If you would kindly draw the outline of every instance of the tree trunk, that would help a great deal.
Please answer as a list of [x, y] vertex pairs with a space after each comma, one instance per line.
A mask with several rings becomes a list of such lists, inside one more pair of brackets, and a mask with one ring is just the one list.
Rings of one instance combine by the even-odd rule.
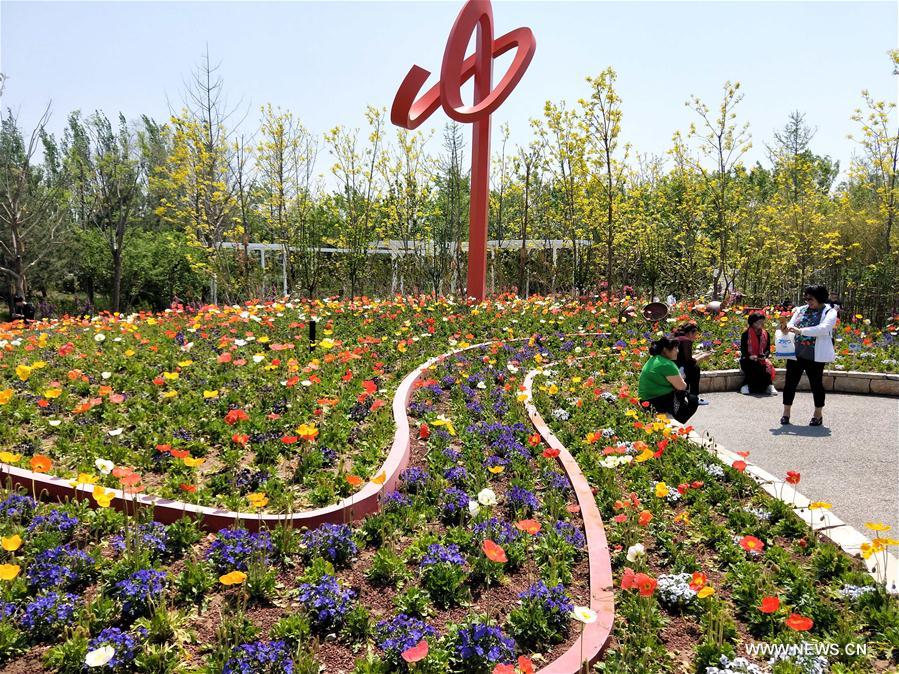
[[122, 270], [122, 253], [120, 248], [112, 250], [113, 262], [113, 285], [112, 308], [113, 312], [120, 312]]

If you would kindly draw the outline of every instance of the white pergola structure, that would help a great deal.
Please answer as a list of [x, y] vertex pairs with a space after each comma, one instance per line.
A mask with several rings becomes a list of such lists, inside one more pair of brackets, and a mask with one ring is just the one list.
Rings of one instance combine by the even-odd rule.
[[[287, 253], [300, 250], [296, 247], [280, 244], [252, 242], [247, 243], [237, 242], [220, 242], [220, 248], [244, 250], [249, 253], [259, 251], [261, 270], [266, 271], [266, 254], [281, 254], [282, 295], [288, 295], [287, 264]], [[371, 255], [389, 255], [392, 262], [407, 255], [435, 255], [436, 248], [432, 240], [423, 245], [394, 239], [376, 241], [367, 246], [365, 253]], [[557, 263], [557, 255], [559, 250], [572, 248], [572, 241], [563, 239], [530, 239], [525, 242], [526, 249], [552, 250], [553, 265]], [[495, 256], [496, 250], [520, 250], [522, 246], [522, 239], [492, 240], [487, 241], [487, 249]], [[351, 249], [329, 246], [322, 246], [316, 249], [319, 253], [352, 253]], [[392, 263], [392, 273], [391, 292], [396, 292], [396, 266]], [[445, 250], [452, 255], [456, 254], [457, 242], [449, 242]], [[214, 278], [210, 283], [214, 302], [218, 299]], [[577, 246], [588, 246], [591, 242], [584, 240], [577, 240]], [[468, 241], [462, 241], [461, 250], [467, 253]]]

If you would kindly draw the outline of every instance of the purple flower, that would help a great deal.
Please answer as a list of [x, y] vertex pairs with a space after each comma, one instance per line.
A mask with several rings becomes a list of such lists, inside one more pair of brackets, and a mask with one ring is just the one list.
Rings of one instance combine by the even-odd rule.
[[452, 641], [452, 652], [454, 660], [462, 666], [463, 671], [479, 671], [497, 663], [514, 661], [516, 646], [514, 640], [505, 635], [499, 627], [476, 621], [460, 629]]
[[79, 523], [79, 519], [60, 510], [56, 509], [52, 509], [45, 515], [40, 515], [33, 518], [27, 530], [28, 535], [33, 535], [37, 532], [55, 531], [60, 533], [67, 539], [70, 537]]
[[250, 532], [244, 529], [222, 529], [219, 533], [207, 552], [206, 558], [212, 562], [217, 572], [222, 573], [238, 570], [245, 571], [250, 561], [257, 559], [263, 564], [267, 564], [272, 550], [270, 535], [264, 531], [256, 533]]
[[[132, 544], [135, 548], [148, 551], [152, 559], [162, 559], [168, 554], [168, 536], [165, 526], [157, 522], [149, 522], [140, 525], [134, 533]], [[110, 542], [111, 547], [119, 554], [123, 553], [126, 548], [125, 536], [119, 534], [111, 537]]]
[[405, 470], [400, 474], [400, 478], [406, 491], [410, 493], [416, 493], [422, 490], [430, 478], [428, 472], [422, 468], [417, 466], [413, 466]]
[[326, 523], [313, 530], [304, 532], [302, 536], [302, 542], [305, 548], [305, 556], [307, 561], [314, 556], [320, 556], [328, 559], [337, 566], [343, 566], [359, 551], [354, 541], [352, 528], [344, 524], [334, 524]]
[[58, 636], [64, 626], [71, 622], [75, 614], [77, 597], [73, 594], [52, 592], [39, 596], [22, 609], [19, 619], [20, 626], [36, 639], [52, 638]]
[[234, 647], [230, 658], [225, 663], [222, 674], [292, 674], [294, 666], [290, 651], [285, 642], [280, 640], [271, 642], [259, 641]]
[[33, 516], [37, 506], [36, 502], [32, 497], [15, 493], [11, 493], [8, 497], [0, 502], [0, 518], [20, 522], [24, 522], [30, 520]]
[[144, 569], [136, 572], [127, 578], [115, 584], [113, 593], [123, 602], [123, 616], [127, 618], [134, 618], [146, 614], [151, 607], [161, 599], [164, 591], [166, 576], [165, 572], [148, 569]]
[[539, 508], [539, 503], [535, 495], [530, 491], [522, 487], [516, 486], [512, 486], [507, 493], [507, 505], [511, 513], [517, 516], [526, 516], [531, 514]]
[[304, 606], [313, 628], [320, 633], [325, 633], [341, 624], [355, 594], [351, 589], [341, 587], [336, 577], [326, 574], [314, 583], [303, 583], [298, 588], [298, 599]]
[[91, 556], [70, 544], [47, 549], [36, 554], [26, 573], [30, 587], [45, 588], [51, 587], [64, 588], [73, 588], [85, 582], [93, 571], [95, 567], [95, 561]]
[[445, 490], [441, 502], [441, 513], [444, 520], [451, 521], [458, 521], [460, 517], [466, 513], [470, 499], [469, 495], [464, 491], [456, 487], [450, 487]]
[[463, 566], [467, 565], [464, 557], [461, 553], [458, 545], [452, 544], [445, 546], [436, 543], [429, 546], [427, 552], [421, 561], [419, 565], [421, 569], [438, 564], [449, 564]]
[[379, 648], [384, 652], [387, 659], [392, 665], [399, 665], [402, 653], [418, 644], [425, 637], [437, 637], [437, 631], [420, 619], [404, 614], [400, 614], [392, 618], [379, 622], [375, 627], [376, 642]]
[[[110, 627], [102, 630], [96, 638], [90, 640], [88, 650], [91, 651], [106, 646], [111, 646], [115, 652], [114, 657], [99, 671], [112, 671], [120, 667], [126, 667], [132, 663], [136, 656], [140, 647], [138, 639], [133, 635], [116, 627]], [[143, 639], [146, 635], [146, 630], [139, 630], [139, 637]]]
[[457, 487], [463, 487], [468, 477], [466, 469], [461, 466], [454, 466], [445, 471], [444, 478]]
[[487, 539], [491, 540], [500, 545], [507, 545], [512, 543], [520, 538], [521, 532], [512, 525], [509, 521], [501, 520], [495, 517], [491, 518], [483, 522], [476, 524], [473, 528], [473, 533], [476, 539], [481, 542]]
[[410, 505], [410, 499], [399, 491], [393, 491], [384, 496], [382, 500], [382, 509], [386, 512], [398, 512]]

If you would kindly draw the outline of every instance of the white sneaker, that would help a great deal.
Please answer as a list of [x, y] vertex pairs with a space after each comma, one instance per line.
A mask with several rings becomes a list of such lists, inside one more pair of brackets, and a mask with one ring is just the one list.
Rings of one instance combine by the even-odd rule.
[[777, 390], [773, 384], [770, 384], [767, 390], [768, 395], [777, 395], [778, 391]]
[[740, 393], [744, 395], [749, 395], [749, 389], [748, 385], [743, 385], [740, 389]]
[[698, 405], [701, 406], [706, 406], [710, 404], [709, 401], [705, 400], [706, 399], [699, 398], [698, 401]]

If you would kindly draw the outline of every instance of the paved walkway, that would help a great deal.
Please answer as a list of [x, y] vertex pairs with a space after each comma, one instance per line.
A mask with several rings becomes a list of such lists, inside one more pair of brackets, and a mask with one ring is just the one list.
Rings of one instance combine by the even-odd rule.
[[825, 426], [807, 427], [813, 408], [811, 393], [798, 392], [790, 415], [795, 425], [780, 427], [779, 420], [782, 413], [782, 396], [744, 396], [738, 393], [710, 393], [702, 395], [712, 404], [700, 408], [689, 422], [701, 433], [708, 431], [717, 442], [732, 451], [750, 451], [749, 460], [777, 477], [785, 477], [787, 469], [801, 472], [801, 481], [796, 489], [810, 499], [831, 502], [833, 514], [864, 532], [865, 521], [881, 521], [894, 527], [888, 535], [899, 535], [899, 399], [886, 397], [828, 394], [824, 412]]

